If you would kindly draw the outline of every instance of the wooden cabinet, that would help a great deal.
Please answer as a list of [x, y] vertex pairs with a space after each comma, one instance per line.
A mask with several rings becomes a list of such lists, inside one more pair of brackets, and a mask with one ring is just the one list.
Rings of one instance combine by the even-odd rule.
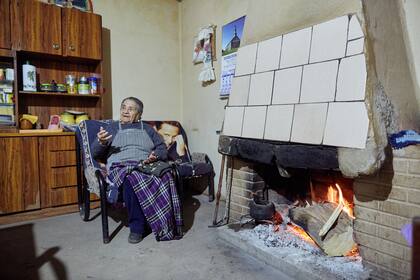
[[63, 50], [63, 55], [71, 57], [79, 57], [99, 60], [102, 58], [101, 33], [101, 16], [91, 13], [82, 12], [76, 9], [63, 9], [63, 19], [62, 23], [63, 37], [63, 46], [65, 46]]
[[40, 208], [39, 175], [38, 152], [38, 137], [0, 137], [0, 153], [2, 156], [0, 167], [0, 214], [36, 209]]
[[71, 204], [77, 203], [77, 186], [76, 147], [74, 134], [70, 133], [61, 133], [53, 136], [47, 135], [38, 135], [27, 136], [20, 134], [0, 134], [0, 153], [3, 157], [0, 166], [0, 214], [5, 214]]
[[11, 8], [12, 10], [12, 35], [13, 48], [17, 50], [22, 50], [32, 52], [58, 55], [62, 55], [61, 9], [60, 7], [32, 0], [14, 0]]
[[10, 1], [8, 0], [0, 0], [0, 48], [10, 49], [11, 47], [11, 42], [10, 23], [10, 11], [9, 7]]
[[39, 163], [43, 170], [39, 175], [41, 192], [41, 208], [63, 205], [77, 202], [77, 177], [75, 136], [57, 136], [55, 137], [40, 137], [39, 142]]
[[12, 47], [17, 50], [39, 53], [90, 59], [101, 60], [102, 56], [101, 37], [101, 16], [91, 13], [85, 12], [72, 8], [61, 8], [57, 6], [40, 2], [36, 0], [15, 0], [11, 6], [12, 14]]

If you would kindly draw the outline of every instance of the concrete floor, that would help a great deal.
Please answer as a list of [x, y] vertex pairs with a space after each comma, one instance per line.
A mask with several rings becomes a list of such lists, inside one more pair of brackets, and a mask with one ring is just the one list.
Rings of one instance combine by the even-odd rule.
[[[143, 279], [174, 279], [185, 280], [208, 279], [265, 279], [290, 279], [288, 276], [258, 260], [230, 246], [217, 238], [216, 229], [207, 228], [211, 221], [214, 209], [214, 203], [208, 203], [206, 195], [188, 196], [184, 204], [186, 231], [184, 238], [180, 240], [165, 242], [156, 242], [152, 234], [148, 236], [141, 242], [134, 245], [127, 242], [129, 228], [122, 227], [118, 230], [120, 224], [110, 219], [110, 232], [118, 229], [116, 233], [110, 244], [103, 245], [99, 212], [95, 209], [91, 215], [96, 217], [91, 222], [83, 222], [77, 213], [10, 225], [0, 226], [0, 279]], [[225, 208], [221, 207], [221, 213]]]

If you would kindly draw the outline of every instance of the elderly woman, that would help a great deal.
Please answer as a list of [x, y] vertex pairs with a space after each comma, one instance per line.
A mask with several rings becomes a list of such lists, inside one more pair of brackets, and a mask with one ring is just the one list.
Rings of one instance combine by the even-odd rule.
[[97, 135], [97, 139], [92, 146], [92, 154], [97, 159], [106, 160], [107, 178], [109, 185], [107, 198], [109, 202], [116, 202], [118, 195], [118, 189], [122, 189], [124, 201], [128, 211], [128, 219], [130, 231], [128, 242], [137, 243], [142, 240], [146, 225], [149, 224], [157, 240], [169, 240], [181, 235], [179, 228], [182, 224], [180, 209], [180, 204], [172, 176], [169, 172], [164, 173], [160, 178], [140, 172], [137, 168], [140, 163], [149, 163], [159, 160], [167, 160], [167, 149], [159, 134], [149, 125], [140, 121], [143, 110], [143, 103], [135, 97], [129, 97], [122, 100], [120, 112], [120, 120], [112, 123], [106, 128], [101, 127]]

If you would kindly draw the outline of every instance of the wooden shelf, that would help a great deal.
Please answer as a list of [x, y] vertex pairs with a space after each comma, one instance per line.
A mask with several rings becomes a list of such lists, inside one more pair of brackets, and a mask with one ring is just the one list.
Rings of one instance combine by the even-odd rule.
[[93, 95], [94, 94], [73, 94], [58, 92], [33, 92], [23, 91], [19, 91], [20, 94], [32, 95], [47, 96], [61, 96], [65, 97], [82, 98], [100, 98], [101, 95], [97, 94]]

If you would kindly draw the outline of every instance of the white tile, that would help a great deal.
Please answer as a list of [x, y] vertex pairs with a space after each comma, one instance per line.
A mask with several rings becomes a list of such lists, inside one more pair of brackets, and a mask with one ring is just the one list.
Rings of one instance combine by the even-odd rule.
[[279, 68], [280, 53], [281, 49], [282, 40], [282, 36], [279, 36], [268, 40], [262, 41], [258, 43], [258, 47], [256, 63], [256, 72], [262, 72], [266, 71], [275, 70]]
[[250, 75], [245, 75], [247, 76], [234, 77], [232, 81], [232, 87], [231, 92], [229, 98], [229, 106], [247, 105], [248, 96], [250, 80]]
[[223, 127], [223, 135], [236, 136], [241, 137], [243, 119], [244, 109], [244, 107], [226, 107], [225, 111], [225, 115]]
[[293, 117], [294, 105], [275, 105], [273, 106], [268, 106], [266, 122], [265, 126], [264, 139], [283, 141], [290, 141], [290, 135]]
[[317, 103], [315, 104], [301, 104], [295, 105], [295, 107], [291, 137], [291, 141], [294, 142], [312, 144], [321, 144], [323, 139], [325, 123], [327, 114], [328, 103]]
[[246, 138], [250, 138], [261, 139], [263, 138], [265, 123], [266, 114], [267, 106], [259, 106], [257, 107], [246, 107], [245, 109], [243, 126], [242, 137]]
[[257, 43], [253, 44], [242, 47], [239, 48], [237, 56], [237, 62], [235, 70], [235, 76], [238, 76], [250, 74], [254, 73], [256, 60], [257, 47]]
[[369, 124], [369, 122], [365, 102], [336, 102], [334, 103], [330, 103], [328, 113], [323, 144], [328, 145], [355, 148], [365, 148]]
[[364, 49], [364, 38], [359, 38], [361, 39], [351, 40], [353, 41], [348, 41], [347, 45], [347, 49], [346, 56], [354, 55], [363, 53]]
[[271, 102], [272, 91], [273, 85], [273, 81], [274, 71], [269, 71], [271, 72], [266, 72], [252, 75], [251, 77], [249, 97], [248, 101], [248, 105], [269, 105]]
[[334, 101], [336, 85], [338, 64], [338, 60], [331, 61], [306, 65], [303, 68], [302, 86], [300, 99], [300, 103], [323, 102]]
[[347, 38], [348, 16], [344, 16], [313, 26], [312, 40], [310, 54], [310, 63], [340, 58], [345, 56], [345, 52], [346, 48]]
[[281, 70], [275, 72], [274, 84], [273, 93], [272, 104], [294, 104], [299, 102], [300, 90], [301, 86], [302, 66], [299, 67], [289, 68]]
[[349, 27], [348, 36], [348, 40], [350, 40], [362, 37], [364, 36], [361, 26], [358, 19], [357, 20], [357, 16], [353, 15], [350, 20]]
[[312, 27], [302, 29], [294, 32], [283, 35], [283, 42], [281, 54], [280, 64], [280, 68], [291, 67], [300, 65], [307, 64], [309, 60], [309, 55], [310, 43], [311, 39]]
[[336, 101], [350, 101], [365, 100], [365, 94], [366, 74], [367, 76], [365, 58], [364, 53], [359, 55], [350, 57], [342, 59], [339, 66], [339, 69], [337, 85]]

